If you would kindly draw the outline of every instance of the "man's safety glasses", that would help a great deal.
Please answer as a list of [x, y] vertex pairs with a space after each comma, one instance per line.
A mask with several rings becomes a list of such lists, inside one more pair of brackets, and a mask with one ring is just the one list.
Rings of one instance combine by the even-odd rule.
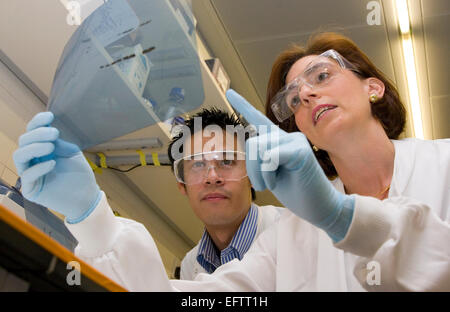
[[360, 73], [355, 66], [348, 61], [336, 51], [332, 49], [330, 49], [316, 57], [309, 65], [306, 70], [285, 86], [274, 96], [271, 102], [271, 108], [278, 121], [282, 122], [294, 114], [303, 103], [302, 103], [299, 95], [301, 88], [305, 85], [312, 89], [317, 90], [327, 85], [332, 81], [345, 69]]
[[174, 173], [177, 181], [189, 185], [193, 185], [219, 179], [225, 181], [239, 181], [247, 176], [245, 164], [245, 153], [237, 151], [212, 151], [185, 156], [185, 157], [178, 159], [174, 162]]

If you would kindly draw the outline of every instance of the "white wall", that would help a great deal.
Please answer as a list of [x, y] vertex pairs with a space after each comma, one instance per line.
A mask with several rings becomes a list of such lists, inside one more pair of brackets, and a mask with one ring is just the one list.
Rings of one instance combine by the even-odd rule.
[[18, 176], [12, 158], [12, 154], [17, 148], [17, 142], [19, 137], [25, 130], [27, 122], [38, 112], [45, 110], [44, 104], [26, 87], [9, 70], [4, 64], [0, 62], [0, 177], [11, 185], [14, 185]]

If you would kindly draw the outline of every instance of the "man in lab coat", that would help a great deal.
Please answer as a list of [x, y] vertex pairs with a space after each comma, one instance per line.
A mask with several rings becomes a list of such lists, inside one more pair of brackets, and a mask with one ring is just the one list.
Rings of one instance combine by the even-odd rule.
[[[195, 214], [203, 223], [205, 228], [201, 239], [195, 247], [189, 251], [182, 261], [180, 279], [192, 280], [200, 273], [212, 273], [221, 265], [235, 259], [241, 259], [261, 232], [272, 224], [280, 215], [282, 208], [271, 206], [261, 207], [252, 202], [255, 198], [255, 192], [246, 174], [245, 167], [245, 156], [239, 160], [217, 159], [218, 167], [206, 169], [204, 159], [197, 160], [193, 169], [187, 164], [196, 160], [190, 160], [189, 155], [205, 153], [205, 157], [223, 156], [221, 150], [240, 150], [245, 153], [245, 139], [250, 134], [245, 132], [244, 124], [236, 116], [217, 109], [205, 109], [187, 120], [181, 130], [172, 140], [168, 149], [168, 153], [172, 168], [178, 181], [178, 187], [181, 193], [186, 196]], [[197, 181], [189, 181], [185, 176], [188, 172], [205, 169]], [[240, 169], [233, 169], [232, 162], [240, 162], [242, 168], [240, 176], [228, 176], [226, 172]], [[221, 165], [226, 166], [221, 173]]]
[[[271, 206], [261, 207], [252, 202], [256, 196], [246, 172], [244, 155], [237, 159], [239, 153], [245, 153], [245, 141], [249, 135], [247, 130], [237, 116], [215, 109], [202, 111], [186, 121], [178, 135], [174, 137], [169, 147], [169, 155], [180, 192], [186, 196], [194, 212], [203, 223], [205, 227], [201, 240], [183, 259], [181, 267], [181, 279], [194, 279], [198, 273], [212, 273], [221, 265], [235, 259], [241, 260], [259, 235], [279, 218], [283, 208]], [[59, 139], [59, 130], [49, 126], [53, 119], [53, 113], [45, 112], [35, 116], [26, 129], [30, 130], [20, 138], [19, 144], [22, 148], [15, 155], [19, 172], [23, 178], [22, 194], [28, 198], [65, 215], [67, 224], [78, 224], [94, 211], [96, 206], [101, 202], [104, 195], [96, 183], [92, 172], [78, 147]], [[101, 245], [102, 238], [96, 233], [96, 241]], [[223, 158], [223, 155], [232, 156], [236, 155], [236, 159]], [[23, 159], [26, 153], [31, 160]], [[79, 245], [78, 249], [86, 249]], [[39, 175], [45, 173], [45, 178]]]

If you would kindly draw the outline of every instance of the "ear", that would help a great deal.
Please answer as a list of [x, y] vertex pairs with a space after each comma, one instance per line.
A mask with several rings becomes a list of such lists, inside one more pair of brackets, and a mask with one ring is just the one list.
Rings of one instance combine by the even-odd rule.
[[377, 98], [380, 99], [384, 96], [385, 86], [383, 82], [379, 79], [374, 77], [371, 77], [366, 79], [366, 89], [368, 93], [368, 97], [373, 94], [376, 94]]
[[177, 181], [177, 186], [181, 194], [186, 196], [187, 194], [186, 189], [186, 185], [182, 183], [178, 182]]

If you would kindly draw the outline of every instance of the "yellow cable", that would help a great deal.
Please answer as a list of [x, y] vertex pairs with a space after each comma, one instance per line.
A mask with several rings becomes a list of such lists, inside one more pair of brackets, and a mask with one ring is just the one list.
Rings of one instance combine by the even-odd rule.
[[136, 152], [138, 153], [140, 157], [140, 161], [142, 166], [146, 166], [147, 165], [146, 160], [145, 154], [141, 151], [143, 150], [137, 150]]
[[160, 163], [158, 158], [158, 154], [154, 152], [153, 154], [152, 152], [152, 156], [153, 162], [155, 166], [160, 166]]
[[100, 152], [96, 154], [99, 156], [100, 160], [100, 166], [103, 168], [107, 168], [106, 161], [106, 156], [102, 153]]
[[85, 157], [88, 163], [92, 169], [95, 173], [102, 174], [102, 169], [101, 169], [90, 160], [89, 158]]

